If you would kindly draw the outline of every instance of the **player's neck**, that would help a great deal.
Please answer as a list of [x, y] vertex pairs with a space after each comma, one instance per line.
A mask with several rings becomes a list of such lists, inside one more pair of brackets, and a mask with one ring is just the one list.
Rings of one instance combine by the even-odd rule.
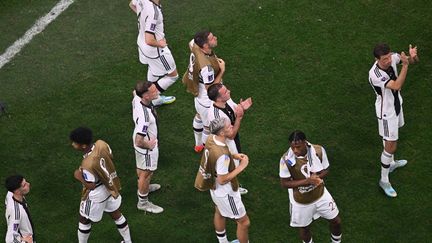
[[200, 48], [203, 53], [207, 55], [211, 55], [212, 53], [212, 49], [208, 48]]
[[214, 101], [214, 106], [215, 106], [222, 109], [226, 108], [226, 102], [220, 101], [216, 101], [215, 103]]
[[23, 202], [23, 197], [24, 199], [23, 195], [17, 194], [19, 193], [13, 193], [13, 198], [17, 201], [21, 203]]

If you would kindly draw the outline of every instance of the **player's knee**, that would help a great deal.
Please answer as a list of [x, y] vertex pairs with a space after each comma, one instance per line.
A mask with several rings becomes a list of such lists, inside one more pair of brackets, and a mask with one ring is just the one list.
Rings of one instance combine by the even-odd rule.
[[340, 226], [341, 224], [341, 218], [338, 216], [333, 219], [331, 221], [330, 219], [330, 223], [334, 226]]
[[250, 220], [248, 216], [246, 214], [245, 216], [241, 218], [237, 221], [238, 225], [242, 227], [243, 228], [249, 228], [250, 226]]
[[167, 76], [174, 77], [177, 79], [178, 78], [178, 74], [176, 68], [174, 71], [168, 74], [167, 75]]

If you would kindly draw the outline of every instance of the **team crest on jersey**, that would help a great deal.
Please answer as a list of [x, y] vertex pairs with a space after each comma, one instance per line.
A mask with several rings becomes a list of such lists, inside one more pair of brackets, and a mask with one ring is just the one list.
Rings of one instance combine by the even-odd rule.
[[388, 79], [386, 77], [382, 77], [381, 81], [386, 81]]
[[214, 75], [212, 74], [207, 76], [209, 77], [208, 78], [209, 82], [213, 82], [214, 80]]
[[19, 227], [19, 224], [13, 224], [13, 229], [15, 232], [18, 231]]
[[148, 127], [149, 126], [143, 126], [142, 133], [147, 133]]
[[151, 24], [150, 29], [152, 31], [154, 31], [156, 27], [156, 24]]

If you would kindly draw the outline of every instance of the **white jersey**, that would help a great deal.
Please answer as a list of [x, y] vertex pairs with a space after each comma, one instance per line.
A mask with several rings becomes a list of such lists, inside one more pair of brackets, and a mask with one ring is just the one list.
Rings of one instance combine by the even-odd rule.
[[156, 40], [158, 41], [165, 38], [164, 30], [163, 17], [161, 9], [161, 6], [156, 4], [150, 0], [132, 0], [132, 4], [136, 7], [138, 19], [138, 26], [139, 32], [137, 42], [140, 52], [145, 56], [149, 58], [158, 58], [160, 55], [160, 48], [156, 47], [146, 44], [145, 39], [145, 32], [150, 33], [154, 35]]
[[[135, 145], [135, 137], [139, 134], [143, 136], [148, 140], [158, 137], [157, 124], [157, 117], [156, 112], [154, 108], [151, 104], [151, 102], [149, 106], [144, 105], [141, 101], [141, 97], [135, 96], [132, 102], [133, 110], [133, 119], [135, 127], [133, 134], [133, 139], [134, 147], [136, 151], [142, 154], [148, 154], [149, 149], [141, 148]], [[158, 146], [156, 143], [156, 149]]]
[[13, 192], [8, 192], [5, 199], [5, 207], [6, 209], [5, 214], [7, 225], [7, 230], [5, 240], [6, 243], [10, 243], [21, 242], [21, 236], [32, 235], [33, 237], [33, 242], [35, 242], [35, 238], [33, 226], [26, 202], [24, 198], [23, 202], [19, 202], [13, 198]]
[[[227, 195], [234, 195], [238, 194], [237, 196], [241, 195], [240, 194], [239, 190], [235, 191], [234, 192], [231, 185], [231, 181], [225, 184], [219, 184], [216, 179], [215, 183], [216, 185], [215, 190], [212, 190], [213, 194], [217, 197], [223, 197]], [[216, 174], [219, 175], [225, 175], [229, 173], [230, 155], [226, 154], [224, 154], [219, 157], [216, 163]], [[215, 139], [215, 136], [210, 136], [209, 138], [214, 140], [214, 141], [217, 145], [222, 146], [227, 146], [227, 145]]]
[[198, 101], [201, 105], [209, 107], [211, 104], [211, 100], [209, 99], [206, 86], [208, 86], [214, 83], [215, 77], [214, 69], [209, 65], [201, 69], [199, 73], [198, 95], [197, 97]]
[[393, 90], [385, 87], [390, 80], [396, 80], [398, 76], [397, 68], [396, 65], [400, 63], [400, 55], [396, 53], [391, 54], [392, 61], [391, 65], [388, 70], [383, 70], [379, 68], [377, 62], [375, 62], [369, 72], [369, 81], [374, 89], [376, 96], [375, 109], [376, 107], [376, 115], [378, 119], [388, 119], [393, 118], [399, 115], [400, 113], [403, 101], [399, 90]]
[[[227, 103], [225, 109], [221, 109], [216, 106], [212, 104], [208, 112], [208, 121], [210, 122], [217, 118], [221, 118], [222, 117], [228, 120], [233, 125], [235, 121], [235, 115], [234, 110], [237, 105], [231, 98]], [[231, 154], [237, 154], [241, 152], [240, 145], [239, 136], [237, 133], [235, 139], [226, 139], [226, 143], [228, 147]], [[237, 142], [235, 141], [237, 138]]]

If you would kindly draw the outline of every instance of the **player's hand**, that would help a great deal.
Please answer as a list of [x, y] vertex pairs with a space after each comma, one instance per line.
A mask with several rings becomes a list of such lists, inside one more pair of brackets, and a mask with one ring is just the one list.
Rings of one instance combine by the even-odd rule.
[[244, 154], [240, 155], [242, 156], [242, 159], [240, 159], [240, 163], [238, 167], [240, 167], [241, 165], [242, 170], [246, 168], [248, 166], [249, 160], [248, 156]]
[[33, 240], [32, 235], [25, 235], [21, 237], [21, 241], [23, 241], [27, 243], [33, 243]]
[[406, 56], [405, 52], [401, 52], [400, 59], [401, 57], [402, 64], [407, 66], [409, 65], [409, 61], [407, 56]]
[[166, 47], [168, 45], [165, 38], [158, 41], [158, 46], [162, 48]]
[[252, 98], [250, 97], [248, 98], [247, 99], [243, 101], [244, 100], [240, 99], [240, 102], [239, 102], [245, 112], [247, 110], [251, 107], [252, 103]]
[[409, 46], [409, 51], [410, 57], [413, 59], [411, 60], [415, 60], [417, 57], [417, 46], [412, 47], [411, 43]]
[[308, 183], [314, 185], [314, 186], [318, 186], [319, 184], [323, 183], [323, 180], [317, 175], [316, 174], [312, 174], [308, 179]]
[[242, 119], [240, 118], [242, 118], [244, 114], [244, 110], [242, 106], [243, 105], [237, 105], [235, 108], [234, 113], [235, 111], [236, 118]]
[[158, 140], [155, 138], [151, 138], [153, 139], [150, 139], [147, 143], [149, 149], [154, 149], [156, 147]]
[[237, 153], [239, 154], [234, 154], [233, 157], [234, 159], [241, 160], [249, 157], [247, 155], [242, 153]]
[[219, 58], [217, 58], [218, 64], [219, 62], [219, 67], [221, 71], [221, 72], [225, 72], [225, 63], [223, 59]]

